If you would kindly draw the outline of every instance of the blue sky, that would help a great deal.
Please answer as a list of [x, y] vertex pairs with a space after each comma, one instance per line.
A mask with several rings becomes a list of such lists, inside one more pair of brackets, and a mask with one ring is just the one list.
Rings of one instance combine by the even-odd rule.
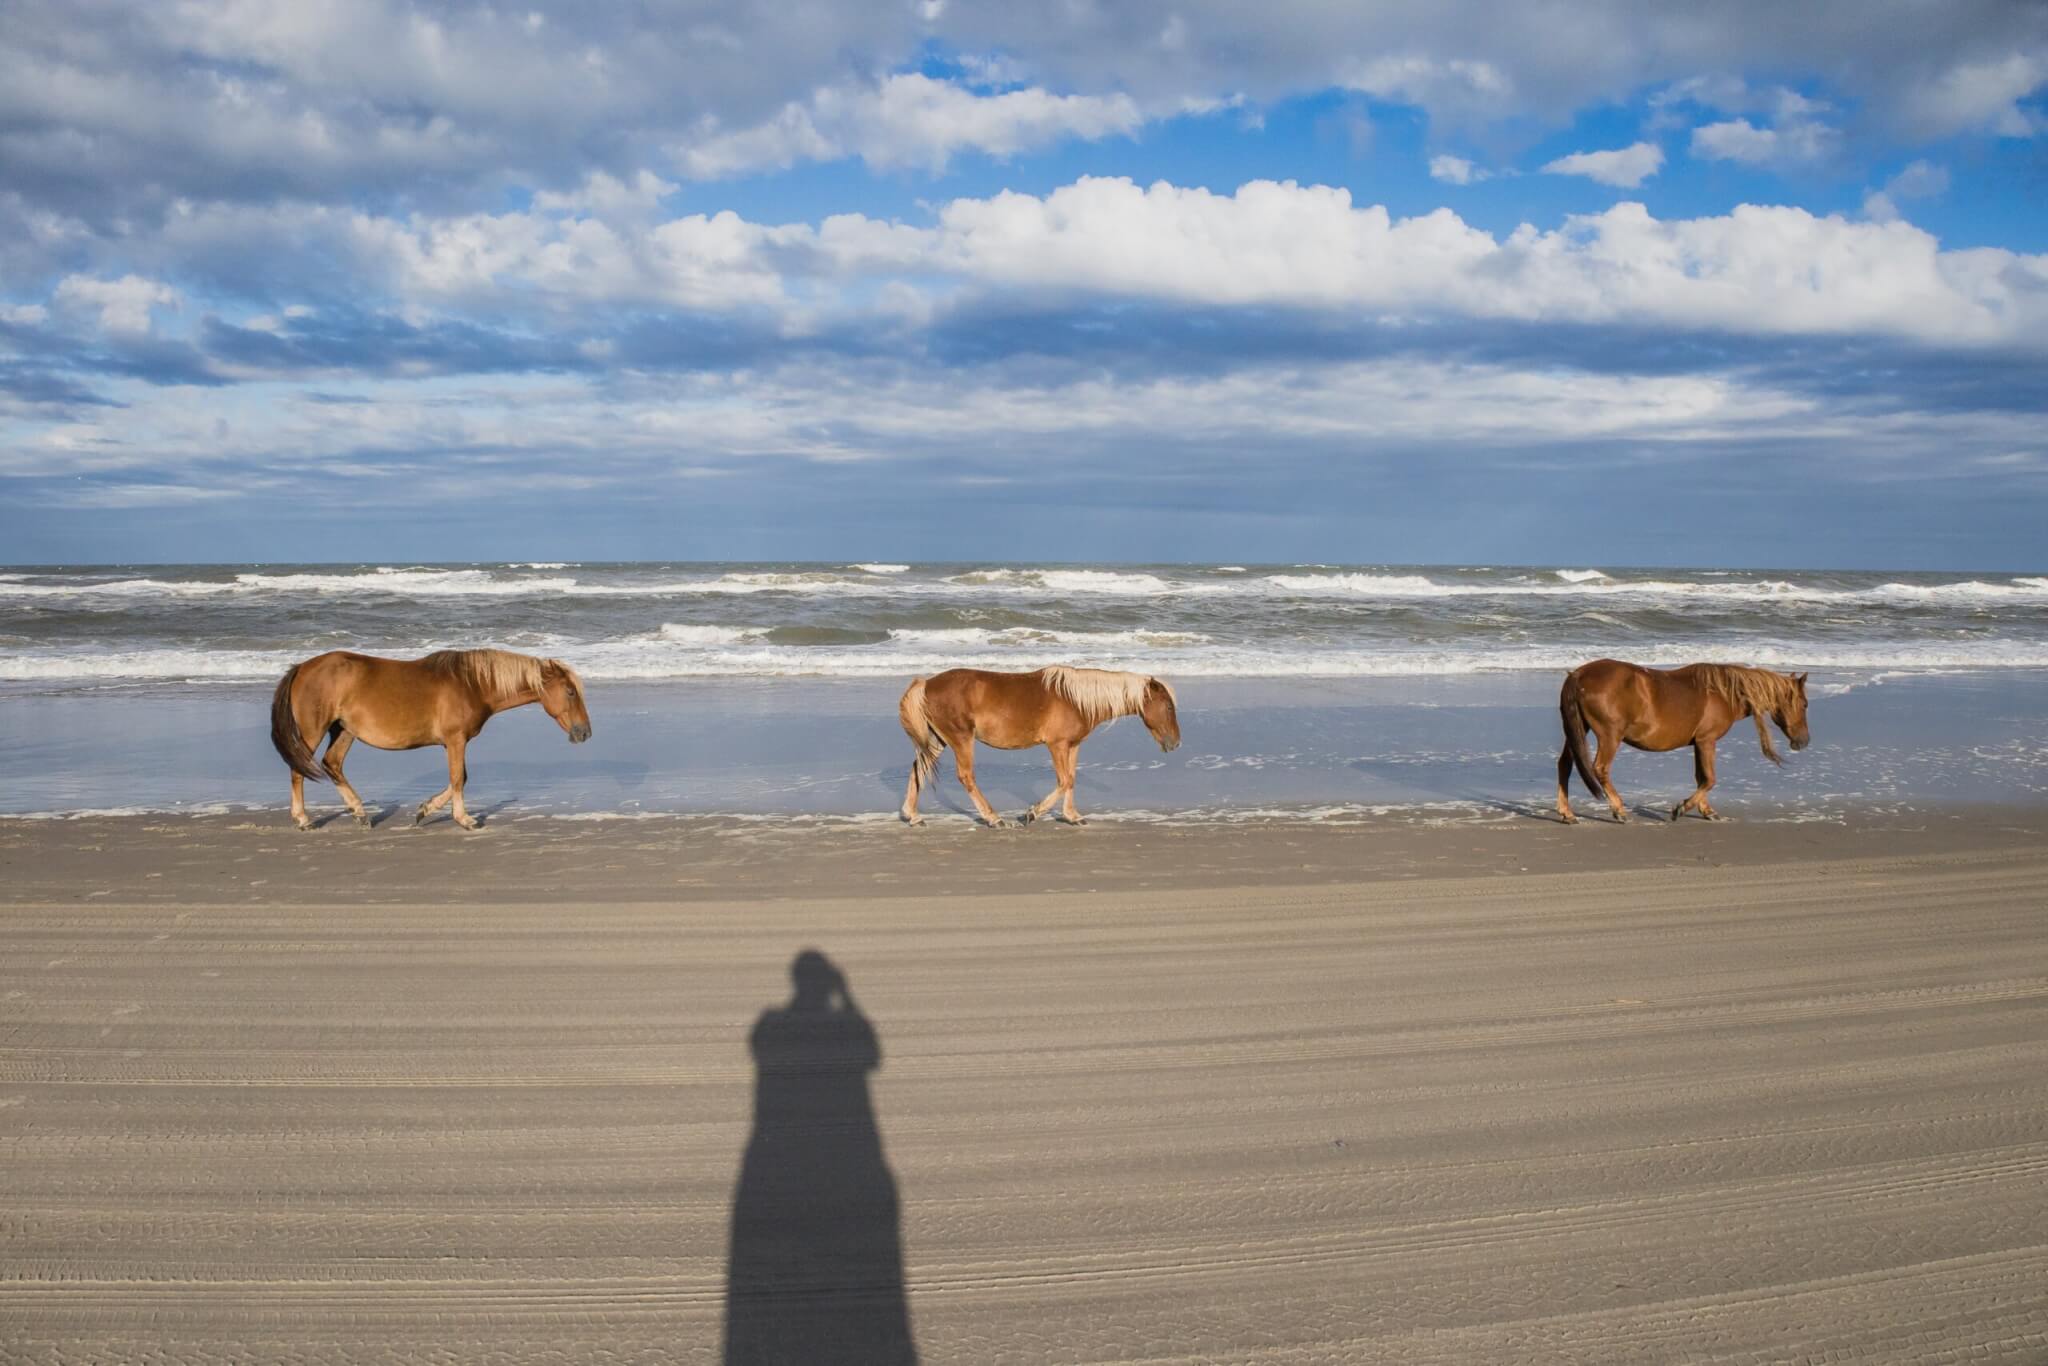
[[1095, 3], [588, 6], [205, 0], [182, 6], [15, 2], [0, 39], [0, 561], [564, 558], [1220, 559], [2041, 569], [2048, 556], [2048, 6], [1981, 2], [1732, 3], [1684, 13], [1634, 5]]

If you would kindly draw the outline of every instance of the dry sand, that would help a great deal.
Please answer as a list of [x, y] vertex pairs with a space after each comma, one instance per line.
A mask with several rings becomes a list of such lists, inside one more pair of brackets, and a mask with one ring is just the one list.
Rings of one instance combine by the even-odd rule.
[[[1866, 825], [1600, 826], [1114, 827], [1020, 833], [648, 823], [503, 822], [484, 833], [277, 829], [275, 817], [0, 824], [0, 1360], [43, 1361], [716, 1361], [724, 1351], [729, 1245], [747, 1302], [812, 1342], [796, 1359], [850, 1361], [903, 1313], [925, 1362], [1260, 1361], [1490, 1362], [2048, 1361], [2048, 814], [2012, 809], [1873, 817]], [[843, 969], [859, 1013], [775, 1015], [763, 1032], [760, 1137], [749, 1030], [788, 1001], [790, 960], [814, 946]], [[879, 1045], [880, 1069], [862, 1077], [863, 1027]]]

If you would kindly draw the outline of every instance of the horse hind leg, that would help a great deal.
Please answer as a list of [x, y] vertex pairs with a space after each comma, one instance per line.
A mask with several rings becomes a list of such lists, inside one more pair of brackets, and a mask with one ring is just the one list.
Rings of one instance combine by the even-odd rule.
[[1606, 792], [1612, 815], [1617, 823], [1629, 823], [1631, 819], [1626, 806], [1611, 780], [1611, 766], [1620, 749], [1621, 737], [1619, 730], [1611, 732], [1600, 730], [1596, 724], [1595, 731], [1598, 741], [1598, 747], [1594, 762], [1595, 773]]
[[337, 722], [331, 731], [332, 737], [320, 763], [350, 810], [357, 824], [364, 829], [370, 828], [371, 822], [360, 796], [344, 776], [343, 767], [345, 757], [356, 737]]
[[996, 812], [983, 795], [974, 778], [973, 752], [974, 742], [971, 735], [963, 736], [945, 736], [949, 748], [953, 749], [958, 777], [984, 822], [991, 827], [1004, 827], [1009, 823]]
[[1567, 824], [1576, 823], [1577, 819], [1570, 805], [1568, 786], [1573, 768], [1571, 748], [1568, 741], [1562, 750], [1558, 761], [1556, 807], [1562, 822]]

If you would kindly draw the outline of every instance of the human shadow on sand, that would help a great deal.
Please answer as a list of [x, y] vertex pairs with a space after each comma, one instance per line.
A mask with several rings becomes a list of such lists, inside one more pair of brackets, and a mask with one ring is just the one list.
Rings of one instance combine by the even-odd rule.
[[867, 1078], [882, 1062], [877, 1034], [854, 1002], [843, 974], [820, 952], [805, 949], [790, 965], [794, 991], [787, 1004], [763, 1011], [749, 1037], [757, 1074], [753, 1126], [740, 1171], [732, 1211], [723, 1360], [729, 1366], [795, 1366], [829, 1362], [908, 1366], [918, 1361], [905, 1292], [898, 1194], [873, 1112]]

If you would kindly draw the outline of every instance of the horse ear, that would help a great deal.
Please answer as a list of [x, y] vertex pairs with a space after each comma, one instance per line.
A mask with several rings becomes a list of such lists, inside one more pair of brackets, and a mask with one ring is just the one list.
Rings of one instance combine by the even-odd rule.
[[1803, 691], [1809, 675], [1803, 672], [1795, 675], [1794, 680], [1798, 687]]

